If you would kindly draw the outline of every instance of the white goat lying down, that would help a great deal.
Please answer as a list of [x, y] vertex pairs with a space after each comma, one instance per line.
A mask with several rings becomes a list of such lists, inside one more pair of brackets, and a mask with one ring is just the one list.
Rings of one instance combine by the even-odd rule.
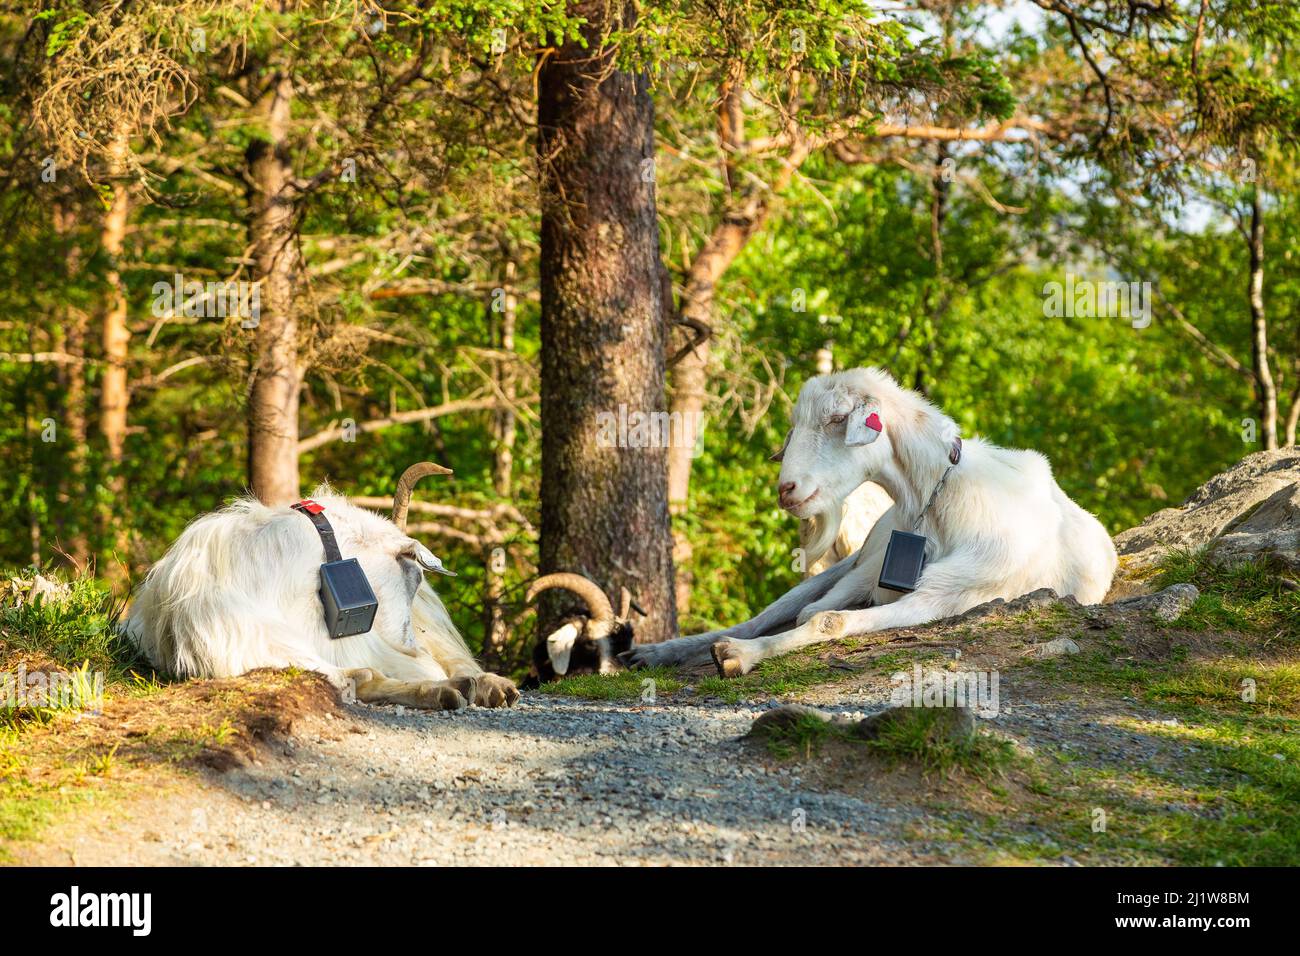
[[[785, 445], [774, 459], [782, 462], [779, 486], [781, 506], [800, 519], [818, 518], [818, 537], [807, 544], [807, 560], [814, 561], [836, 540], [843, 501], [865, 480], [877, 482], [895, 501], [874, 526], [861, 550], [797, 585], [751, 620], [723, 630], [632, 648], [621, 659], [632, 666], [678, 665], [712, 659], [723, 677], [746, 673], [761, 660], [816, 643], [953, 616], [995, 598], [1011, 599], [1045, 586], [1086, 604], [1099, 603], [1108, 591], [1118, 558], [1105, 528], [1061, 491], [1043, 454], [1004, 449], [978, 439], [961, 443], [956, 423], [915, 392], [902, 387], [880, 368], [861, 368], [813, 378], [801, 389]], [[924, 534], [926, 562], [913, 591], [905, 593], [878, 585], [886, 548], [894, 529]]]
[[247, 498], [193, 521], [150, 572], [138, 590], [125, 627], [147, 658], [159, 669], [180, 677], [234, 677], [256, 668], [298, 667], [323, 673], [341, 691], [354, 686], [358, 700], [433, 709], [512, 705], [520, 696], [511, 681], [483, 671], [474, 660], [437, 595], [423, 578], [423, 569], [442, 570], [439, 559], [403, 531], [411, 487], [421, 474], [449, 472], [427, 462], [407, 470], [398, 485], [392, 521], [355, 506], [323, 485], [313, 495], [333, 529], [341, 556], [358, 560], [379, 604], [369, 631], [332, 640], [327, 629], [320, 591], [324, 544], [311, 519], [286, 506], [272, 508]]

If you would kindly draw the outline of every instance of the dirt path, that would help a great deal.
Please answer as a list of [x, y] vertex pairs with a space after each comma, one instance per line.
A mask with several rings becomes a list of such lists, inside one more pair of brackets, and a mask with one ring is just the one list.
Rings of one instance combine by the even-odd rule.
[[748, 863], [821, 864], [930, 862], [933, 850], [905, 836], [922, 812], [803, 787], [799, 766], [779, 767], [739, 740], [759, 712], [745, 706], [599, 703], [528, 694], [514, 710], [436, 714], [352, 705], [341, 718], [316, 721], [309, 732], [262, 754], [254, 764], [223, 773], [205, 772], [190, 785], [120, 807], [102, 824], [67, 821], [23, 854], [27, 862], [97, 865], [201, 864], [232, 865], [354, 864], [629, 865]]
[[[26, 774], [34, 787], [99, 794], [40, 823], [39, 835], [2, 846], [16, 863], [68, 865], [528, 865], [909, 864], [1006, 862], [1049, 864], [1274, 862], [1294, 859], [1293, 762], [1294, 654], [1242, 658], [1243, 638], [1206, 629], [1172, 629], [1130, 610], [1099, 612], [1027, 600], [992, 617], [943, 623], [897, 634], [898, 643], [845, 642], [792, 655], [757, 673], [725, 682], [707, 674], [663, 675], [656, 703], [641, 703], [642, 672], [562, 683], [562, 694], [624, 697], [606, 701], [528, 692], [513, 710], [477, 709], [444, 714], [340, 703], [317, 675], [259, 671], [234, 681], [186, 682], [111, 703], [100, 720], [63, 724], [27, 739]], [[980, 729], [1013, 752], [1006, 762], [951, 778], [841, 741], [780, 754], [744, 737], [762, 710], [795, 700], [854, 717], [881, 711], [912, 666], [999, 676], [999, 703]], [[1079, 643], [1079, 654], [1031, 663], [1025, 651], [1066, 634]], [[1258, 689], [1258, 703], [1242, 699], [1245, 685]]]

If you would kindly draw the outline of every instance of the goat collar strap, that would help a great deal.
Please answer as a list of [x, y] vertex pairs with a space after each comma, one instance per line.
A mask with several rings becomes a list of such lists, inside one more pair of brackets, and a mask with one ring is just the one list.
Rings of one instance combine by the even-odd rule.
[[951, 472], [957, 465], [961, 459], [962, 447], [962, 441], [959, 436], [954, 439], [948, 458], [950, 463], [936, 484], [928, 500], [915, 520], [913, 528], [914, 532], [919, 529], [926, 514], [937, 498], [945, 484]]
[[292, 509], [298, 511], [308, 517], [311, 521], [322, 541], [324, 547], [326, 562], [335, 562], [341, 560], [341, 553], [338, 547], [335, 534], [330, 523], [324, 514], [325, 507], [314, 501], [307, 498], [292, 505]]

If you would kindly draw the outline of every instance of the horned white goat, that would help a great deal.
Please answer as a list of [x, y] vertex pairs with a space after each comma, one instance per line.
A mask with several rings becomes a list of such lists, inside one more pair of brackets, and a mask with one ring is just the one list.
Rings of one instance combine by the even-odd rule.
[[393, 521], [353, 505], [324, 484], [311, 497], [323, 507], [343, 556], [357, 558], [379, 603], [370, 630], [354, 636], [330, 639], [319, 594], [323, 543], [311, 521], [290, 507], [267, 507], [253, 499], [243, 499], [192, 522], [143, 580], [124, 628], [154, 666], [176, 676], [213, 678], [236, 676], [256, 668], [294, 666], [323, 673], [339, 690], [353, 690], [358, 700], [433, 709], [512, 705], [520, 695], [511, 681], [480, 669], [422, 571], [442, 569], [437, 557], [404, 532], [411, 488], [421, 475], [450, 471], [426, 462], [404, 472], [394, 496]]
[[[632, 666], [677, 665], [712, 658], [723, 677], [746, 673], [761, 660], [811, 644], [891, 628], [921, 624], [957, 614], [996, 598], [1010, 599], [1045, 586], [1088, 605], [1103, 600], [1117, 565], [1116, 550], [1102, 525], [1058, 488], [1046, 458], [1038, 452], [1004, 449], [977, 438], [961, 443], [956, 423], [915, 392], [902, 387], [880, 368], [861, 368], [813, 378], [804, 385], [794, 409], [792, 427], [780, 452], [779, 496], [782, 507], [799, 518], [818, 518], [818, 536], [806, 545], [810, 562], [826, 551], [837, 537], [843, 501], [867, 479], [880, 484], [895, 502], [874, 527], [860, 551], [799, 584], [750, 620], [726, 629], [630, 649], [621, 659]], [[886, 548], [894, 529], [926, 535], [926, 563], [913, 591], [904, 594], [878, 585]]]

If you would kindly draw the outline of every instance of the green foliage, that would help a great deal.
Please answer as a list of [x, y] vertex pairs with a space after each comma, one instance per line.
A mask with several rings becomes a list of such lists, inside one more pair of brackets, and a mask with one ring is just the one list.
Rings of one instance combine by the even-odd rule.
[[908, 718], [883, 723], [879, 735], [866, 743], [869, 748], [889, 761], [914, 763], [927, 773], [948, 775], [960, 770], [985, 781], [1003, 773], [1013, 762], [1014, 750], [1010, 742], [978, 731], [965, 735], [953, 734], [951, 716], [941, 708], [913, 708], [908, 713]]
[[[90, 577], [82, 576], [66, 581], [66, 593], [59, 596], [39, 595], [17, 606], [13, 601], [0, 601], [0, 665], [6, 655], [37, 654], [63, 668], [104, 672], [109, 680], [124, 679], [129, 668], [139, 663], [135, 649], [117, 627], [122, 605], [102, 583]], [[15, 579], [19, 575], [7, 574], [4, 579]]]

